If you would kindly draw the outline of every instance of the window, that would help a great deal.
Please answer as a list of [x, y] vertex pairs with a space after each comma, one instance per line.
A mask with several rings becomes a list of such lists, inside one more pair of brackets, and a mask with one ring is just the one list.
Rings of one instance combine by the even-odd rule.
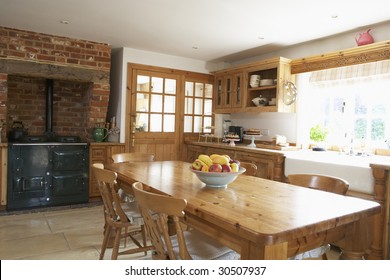
[[136, 130], [142, 132], [174, 132], [175, 130], [176, 84], [176, 80], [174, 79], [141, 75], [137, 75], [136, 114]]
[[186, 81], [185, 84], [184, 127], [184, 133], [211, 133], [212, 121], [212, 100], [213, 86], [212, 84], [196, 82]]
[[320, 124], [326, 127], [329, 132], [327, 143], [344, 149], [349, 147], [372, 148], [384, 147], [386, 139], [390, 138], [390, 60], [319, 71], [298, 75], [299, 94], [297, 103], [298, 121], [298, 133], [297, 142], [304, 144], [310, 143], [309, 136], [309, 131], [312, 126]]

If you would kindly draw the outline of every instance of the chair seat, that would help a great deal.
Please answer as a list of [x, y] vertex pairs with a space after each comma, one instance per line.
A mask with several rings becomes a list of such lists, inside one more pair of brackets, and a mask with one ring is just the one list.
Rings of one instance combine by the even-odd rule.
[[300, 260], [312, 258], [321, 258], [323, 254], [324, 254], [330, 250], [330, 245], [329, 244], [322, 246], [299, 254], [298, 254], [291, 258], [289, 259], [296, 260]]
[[[240, 260], [240, 254], [223, 245], [206, 235], [194, 229], [183, 232], [187, 247], [189, 253], [194, 260]], [[179, 247], [177, 239], [174, 235], [171, 239], [174, 252], [178, 257], [179, 253]]]
[[139, 226], [144, 225], [144, 221], [142, 216], [140, 212], [138, 207], [138, 203], [135, 201], [131, 202], [125, 202], [121, 203], [121, 206], [130, 223], [134, 225]]

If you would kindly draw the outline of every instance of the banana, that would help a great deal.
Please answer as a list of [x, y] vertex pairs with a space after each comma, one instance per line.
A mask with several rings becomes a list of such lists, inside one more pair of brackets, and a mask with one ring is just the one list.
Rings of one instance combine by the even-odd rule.
[[211, 166], [213, 163], [213, 162], [209, 156], [207, 155], [202, 154], [198, 156], [198, 159], [205, 163], [207, 166]]
[[221, 155], [216, 157], [211, 161], [214, 163], [222, 165], [229, 165], [229, 159], [226, 157]]
[[215, 157], [220, 156], [219, 154], [213, 154], [209, 156], [212, 161]]

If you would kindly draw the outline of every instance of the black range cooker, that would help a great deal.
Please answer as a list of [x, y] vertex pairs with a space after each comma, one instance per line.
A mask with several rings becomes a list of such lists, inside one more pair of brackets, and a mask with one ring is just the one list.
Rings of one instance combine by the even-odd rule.
[[25, 136], [18, 142], [8, 144], [8, 173], [7, 196], [7, 209], [11, 210], [50, 206], [65, 205], [88, 202], [89, 176], [89, 147], [88, 143], [81, 142], [78, 136], [60, 136], [56, 137], [36, 136]]

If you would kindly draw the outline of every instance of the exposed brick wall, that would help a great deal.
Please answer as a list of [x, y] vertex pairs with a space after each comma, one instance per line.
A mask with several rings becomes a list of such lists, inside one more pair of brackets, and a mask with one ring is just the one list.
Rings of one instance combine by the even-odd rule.
[[27, 60], [62, 65], [70, 65], [78, 67], [87, 67], [97, 69], [110, 70], [111, 50], [110, 45], [82, 40], [72, 39], [64, 37], [49, 35], [45, 34], [0, 27], [0, 58], [10, 58], [22, 60]]
[[[3, 125], [3, 121], [5, 122], [7, 118], [7, 110], [6, 106], [7, 102], [7, 79], [8, 75], [6, 74], [1, 74], [0, 72], [0, 126], [2, 126]], [[4, 142], [6, 133], [6, 126], [4, 125], [2, 130], [1, 128], [0, 138], [0, 142]]]
[[[8, 76], [8, 123], [12, 123], [15, 121], [22, 121], [25, 127], [28, 128], [29, 135], [44, 135], [46, 128], [45, 116], [46, 98], [46, 79], [38, 78], [14, 76]], [[59, 135], [65, 136], [70, 135], [79, 135], [85, 138], [85, 130], [88, 120], [87, 112], [85, 109], [88, 105], [88, 93], [93, 84], [89, 83], [84, 83], [68, 81], [59, 81], [54, 81], [53, 96], [53, 132]]]
[[[96, 123], [105, 122], [108, 106], [110, 90], [109, 77], [111, 54], [111, 47], [107, 44], [26, 31], [0, 27], [0, 69], [17, 69], [6, 71], [0, 71], [0, 119], [6, 119], [7, 123], [2, 135], [2, 141], [6, 143], [6, 131], [9, 131], [13, 120], [23, 120], [31, 135], [41, 133], [45, 128], [45, 102], [41, 100], [45, 85], [45, 80], [42, 74], [43, 70], [52, 69], [56, 71], [53, 66], [47, 69], [46, 65], [54, 65], [61, 68], [61, 74], [56, 73], [54, 94], [56, 100], [60, 106], [53, 108], [53, 131], [61, 135], [81, 135], [86, 142], [92, 139], [91, 133]], [[36, 105], [28, 114], [24, 114], [18, 105], [31, 106]], [[91, 76], [84, 74], [82, 79], [75, 78], [75, 73], [84, 73], [87, 71], [92, 72]], [[20, 67], [6, 67], [11, 64], [16, 65], [23, 63], [23, 71], [20, 75]], [[34, 87], [33, 93], [26, 93]], [[25, 88], [21, 90], [21, 84], [25, 84]], [[18, 97], [9, 95], [19, 93]], [[68, 82], [73, 79], [79, 82]], [[64, 67], [70, 71], [63, 71]], [[36, 79], [31, 79], [27, 77], [36, 77]], [[69, 116], [74, 113], [74, 118]]]

